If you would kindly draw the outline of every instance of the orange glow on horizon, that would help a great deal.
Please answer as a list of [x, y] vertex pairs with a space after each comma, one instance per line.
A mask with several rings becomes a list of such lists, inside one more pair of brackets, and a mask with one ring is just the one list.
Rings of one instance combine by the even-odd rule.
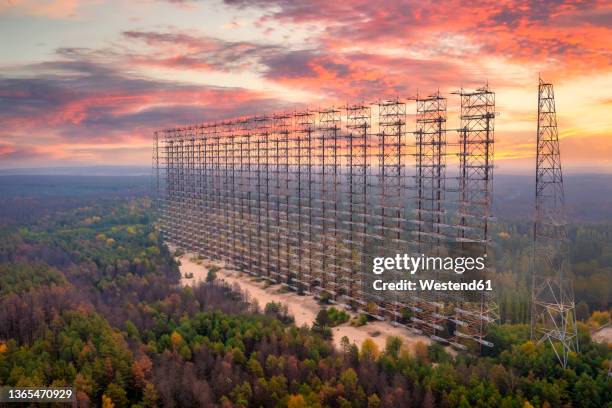
[[[472, 90], [486, 83], [496, 92], [497, 108], [495, 158], [503, 171], [524, 168], [534, 153], [538, 74], [555, 85], [561, 149], [566, 168], [612, 172], [612, 100], [608, 92], [612, 87], [612, 5], [602, 0], [580, 5], [567, 1], [544, 5], [508, 0], [500, 3], [480, 2], [466, 5], [458, 0], [436, 3], [401, 0], [383, 9], [366, 0], [337, 3], [317, 1], [300, 4], [270, 0], [271, 7], [238, 2], [239, 6], [221, 3], [216, 8], [194, 2], [186, 6], [171, 2], [115, 4], [101, 2], [17, 0], [0, 6], [11, 48], [0, 48], [3, 63], [0, 67], [0, 167], [19, 167], [50, 164], [149, 164], [153, 130], [210, 120], [283, 111], [291, 111], [400, 97], [406, 98], [439, 90], [449, 100], [448, 129], [458, 126], [457, 99], [450, 93], [461, 87]], [[407, 132], [414, 128], [414, 107], [408, 106]]]

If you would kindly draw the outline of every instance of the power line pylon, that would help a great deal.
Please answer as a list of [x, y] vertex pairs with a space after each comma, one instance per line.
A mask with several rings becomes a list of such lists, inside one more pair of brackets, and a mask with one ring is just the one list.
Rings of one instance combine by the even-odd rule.
[[569, 273], [566, 223], [564, 209], [564, 193], [553, 85], [540, 80], [538, 90], [538, 109], [536, 175], [535, 210], [533, 237], [531, 328], [531, 339], [540, 343], [549, 342], [563, 368], [567, 367], [569, 352], [578, 351], [573, 284]]

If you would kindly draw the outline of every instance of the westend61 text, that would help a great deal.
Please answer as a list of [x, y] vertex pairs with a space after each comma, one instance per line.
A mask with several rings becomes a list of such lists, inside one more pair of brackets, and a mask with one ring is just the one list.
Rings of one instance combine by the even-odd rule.
[[491, 291], [492, 287], [491, 280], [475, 280], [468, 282], [453, 282], [449, 281], [445, 282], [441, 282], [429, 279], [431, 280], [419, 280], [417, 281], [403, 280], [392, 282], [385, 282], [382, 280], [375, 280], [373, 283], [374, 290], [381, 291], [414, 291], [418, 290], [425, 291]]

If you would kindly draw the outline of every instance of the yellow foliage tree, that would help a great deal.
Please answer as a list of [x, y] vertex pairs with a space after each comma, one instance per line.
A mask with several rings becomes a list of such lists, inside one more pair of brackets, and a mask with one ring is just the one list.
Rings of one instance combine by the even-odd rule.
[[288, 400], [287, 405], [288, 408], [306, 408], [307, 404], [304, 398], [301, 394], [296, 394], [298, 395], [291, 395]]
[[610, 323], [611, 317], [610, 312], [608, 311], [594, 311], [591, 316], [589, 320], [589, 325], [594, 328], [597, 329], [609, 323]]
[[173, 331], [171, 335], [171, 341], [173, 348], [174, 351], [176, 351], [181, 344], [182, 344], [183, 340], [182, 336], [177, 332], [175, 331]]
[[417, 360], [418, 361], [423, 364], [428, 364], [429, 362], [429, 357], [428, 359], [429, 354], [428, 350], [427, 345], [420, 341], [417, 341], [414, 345], [414, 354]]
[[369, 339], [364, 340], [362, 344], [360, 355], [360, 359], [365, 360], [375, 361], [379, 357], [380, 353], [378, 346], [376, 344], [372, 339], [368, 338]]
[[381, 405], [381, 401], [377, 394], [375, 393], [368, 397], [368, 408], [379, 408]]
[[114, 408], [115, 406], [110, 397], [103, 395], [102, 398], [102, 408]]

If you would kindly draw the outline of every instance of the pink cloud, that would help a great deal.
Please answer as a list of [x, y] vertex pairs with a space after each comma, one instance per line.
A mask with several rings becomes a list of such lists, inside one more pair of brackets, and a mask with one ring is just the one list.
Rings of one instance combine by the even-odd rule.
[[[358, 45], [373, 52], [378, 48], [398, 47], [432, 52], [440, 56], [456, 53], [477, 60], [489, 57], [499, 57], [520, 63], [527, 62], [555, 60], [556, 73], [572, 75], [578, 72], [585, 72], [607, 70], [612, 60], [612, 5], [603, 1], [579, 1], [537, 2], [521, 0], [510, 0], [499, 2], [478, 1], [467, 3], [457, 0], [438, 2], [426, 2], [410, 0], [382, 4], [365, 0], [346, 2], [331, 2], [320, 0], [308, 2], [297, 2], [286, 0], [261, 0], [253, 2], [238, 0], [226, 0], [226, 4], [243, 7], [256, 6], [264, 9], [264, 17], [260, 20], [264, 26], [276, 25], [280, 22], [296, 24], [317, 24], [326, 28], [318, 39], [324, 51], [331, 52]], [[444, 45], [444, 38], [454, 37], [473, 44], [474, 48], [466, 49], [458, 42], [450, 46]]]
[[20, 15], [25, 15], [48, 18], [55, 19], [64, 19], [74, 17], [79, 4], [79, 0], [6, 0], [0, 3], [0, 13], [6, 13]]

